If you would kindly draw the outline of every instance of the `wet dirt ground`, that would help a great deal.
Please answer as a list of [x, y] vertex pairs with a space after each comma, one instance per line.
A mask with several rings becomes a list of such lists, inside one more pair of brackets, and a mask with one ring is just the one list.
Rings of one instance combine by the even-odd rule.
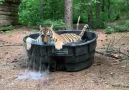
[[[0, 90], [129, 90], [129, 56], [128, 58], [129, 52], [129, 32], [123, 33], [116, 33], [108, 35], [104, 34], [105, 33], [101, 30], [97, 30], [96, 32], [98, 35], [96, 51], [100, 52], [103, 54], [96, 53], [95, 56], [95, 61], [93, 65], [89, 68], [81, 71], [75, 72], [63, 72], [59, 71], [55, 72], [50, 72], [48, 76], [49, 77], [48, 79], [44, 81], [38, 80], [16, 80], [16, 79], [20, 73], [24, 71], [26, 67], [25, 67], [23, 62], [24, 62], [26, 58], [26, 54], [24, 49], [22, 45], [22, 40], [24, 36], [34, 32], [33, 30], [25, 27], [23, 27], [7, 32], [0, 33]], [[115, 57], [111, 56], [106, 56], [104, 52], [108, 49], [113, 49], [118, 50], [124, 53], [125, 54], [122, 54], [117, 52], [114, 54], [119, 55]]]

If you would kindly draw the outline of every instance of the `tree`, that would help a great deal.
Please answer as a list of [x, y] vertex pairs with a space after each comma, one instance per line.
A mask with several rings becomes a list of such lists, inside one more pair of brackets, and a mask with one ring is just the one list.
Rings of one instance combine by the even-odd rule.
[[91, 27], [92, 26], [93, 16], [92, 10], [88, 9], [90, 10], [87, 10], [88, 23], [89, 26]]
[[103, 13], [105, 10], [105, 0], [102, 0], [102, 7], [101, 8]]
[[111, 2], [112, 1], [108, 0], [108, 4], [107, 9], [108, 7], [108, 13], [107, 11], [108, 15], [108, 19], [110, 19], [110, 6]]
[[101, 10], [100, 4], [100, 0], [98, 0], [96, 3], [96, 26], [99, 27], [100, 27], [100, 8]]
[[64, 11], [64, 18], [65, 24], [68, 29], [71, 29], [73, 27], [72, 23], [73, 25], [73, 20], [72, 11], [72, 7], [73, 1], [71, 0], [64, 0], [65, 4], [64, 2], [65, 5], [63, 6], [65, 6]]

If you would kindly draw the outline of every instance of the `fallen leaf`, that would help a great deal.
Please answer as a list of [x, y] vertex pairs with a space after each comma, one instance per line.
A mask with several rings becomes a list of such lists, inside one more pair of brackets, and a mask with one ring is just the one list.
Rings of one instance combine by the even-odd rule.
[[121, 57], [121, 56], [117, 54], [113, 54], [112, 56], [117, 59], [120, 59]]

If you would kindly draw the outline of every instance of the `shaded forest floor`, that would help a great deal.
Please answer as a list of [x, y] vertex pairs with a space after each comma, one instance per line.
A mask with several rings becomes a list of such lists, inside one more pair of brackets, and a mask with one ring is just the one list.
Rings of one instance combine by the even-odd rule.
[[50, 78], [45, 81], [24, 80], [16, 80], [16, 79], [20, 73], [24, 71], [25, 69], [23, 62], [26, 58], [25, 52], [23, 46], [21, 46], [22, 44], [22, 40], [25, 35], [32, 33], [34, 33], [34, 31], [28, 28], [24, 27], [21, 28], [12, 30], [12, 31], [4, 33], [0, 33], [0, 90], [129, 90], [129, 59], [128, 54], [129, 56], [129, 32], [123, 33], [116, 33], [108, 35], [106, 34], [101, 30], [97, 30], [96, 33], [98, 33], [98, 35], [97, 46], [96, 51], [101, 52], [95, 54], [95, 61], [93, 65], [89, 68], [81, 71], [75, 72], [50, 72], [48, 76]]

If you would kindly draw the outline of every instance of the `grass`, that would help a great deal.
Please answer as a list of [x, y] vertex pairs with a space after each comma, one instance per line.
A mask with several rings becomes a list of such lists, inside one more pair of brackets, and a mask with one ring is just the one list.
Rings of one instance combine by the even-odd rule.
[[111, 27], [109, 25], [105, 30], [106, 34], [109, 34], [114, 33], [115, 30]]
[[11, 26], [0, 27], [0, 30], [1, 32], [13, 30], [15, 27], [16, 26], [9, 25]]
[[14, 36], [12, 35], [12, 31], [10, 31], [16, 28], [16, 27], [11, 25], [10, 26], [6, 26], [0, 27], [0, 32], [6, 32], [6, 34], [10, 37]]
[[110, 34], [116, 32], [128, 32], [129, 30], [129, 20], [119, 20], [119, 21], [112, 23], [108, 24], [106, 30], [105, 28], [105, 33], [108, 34]]
[[115, 85], [111, 85], [114, 87], [119, 88], [129, 88], [129, 86], [128, 85], [124, 85], [119, 84]]
[[33, 33], [36, 33], [40, 31], [37, 29], [33, 29]]

